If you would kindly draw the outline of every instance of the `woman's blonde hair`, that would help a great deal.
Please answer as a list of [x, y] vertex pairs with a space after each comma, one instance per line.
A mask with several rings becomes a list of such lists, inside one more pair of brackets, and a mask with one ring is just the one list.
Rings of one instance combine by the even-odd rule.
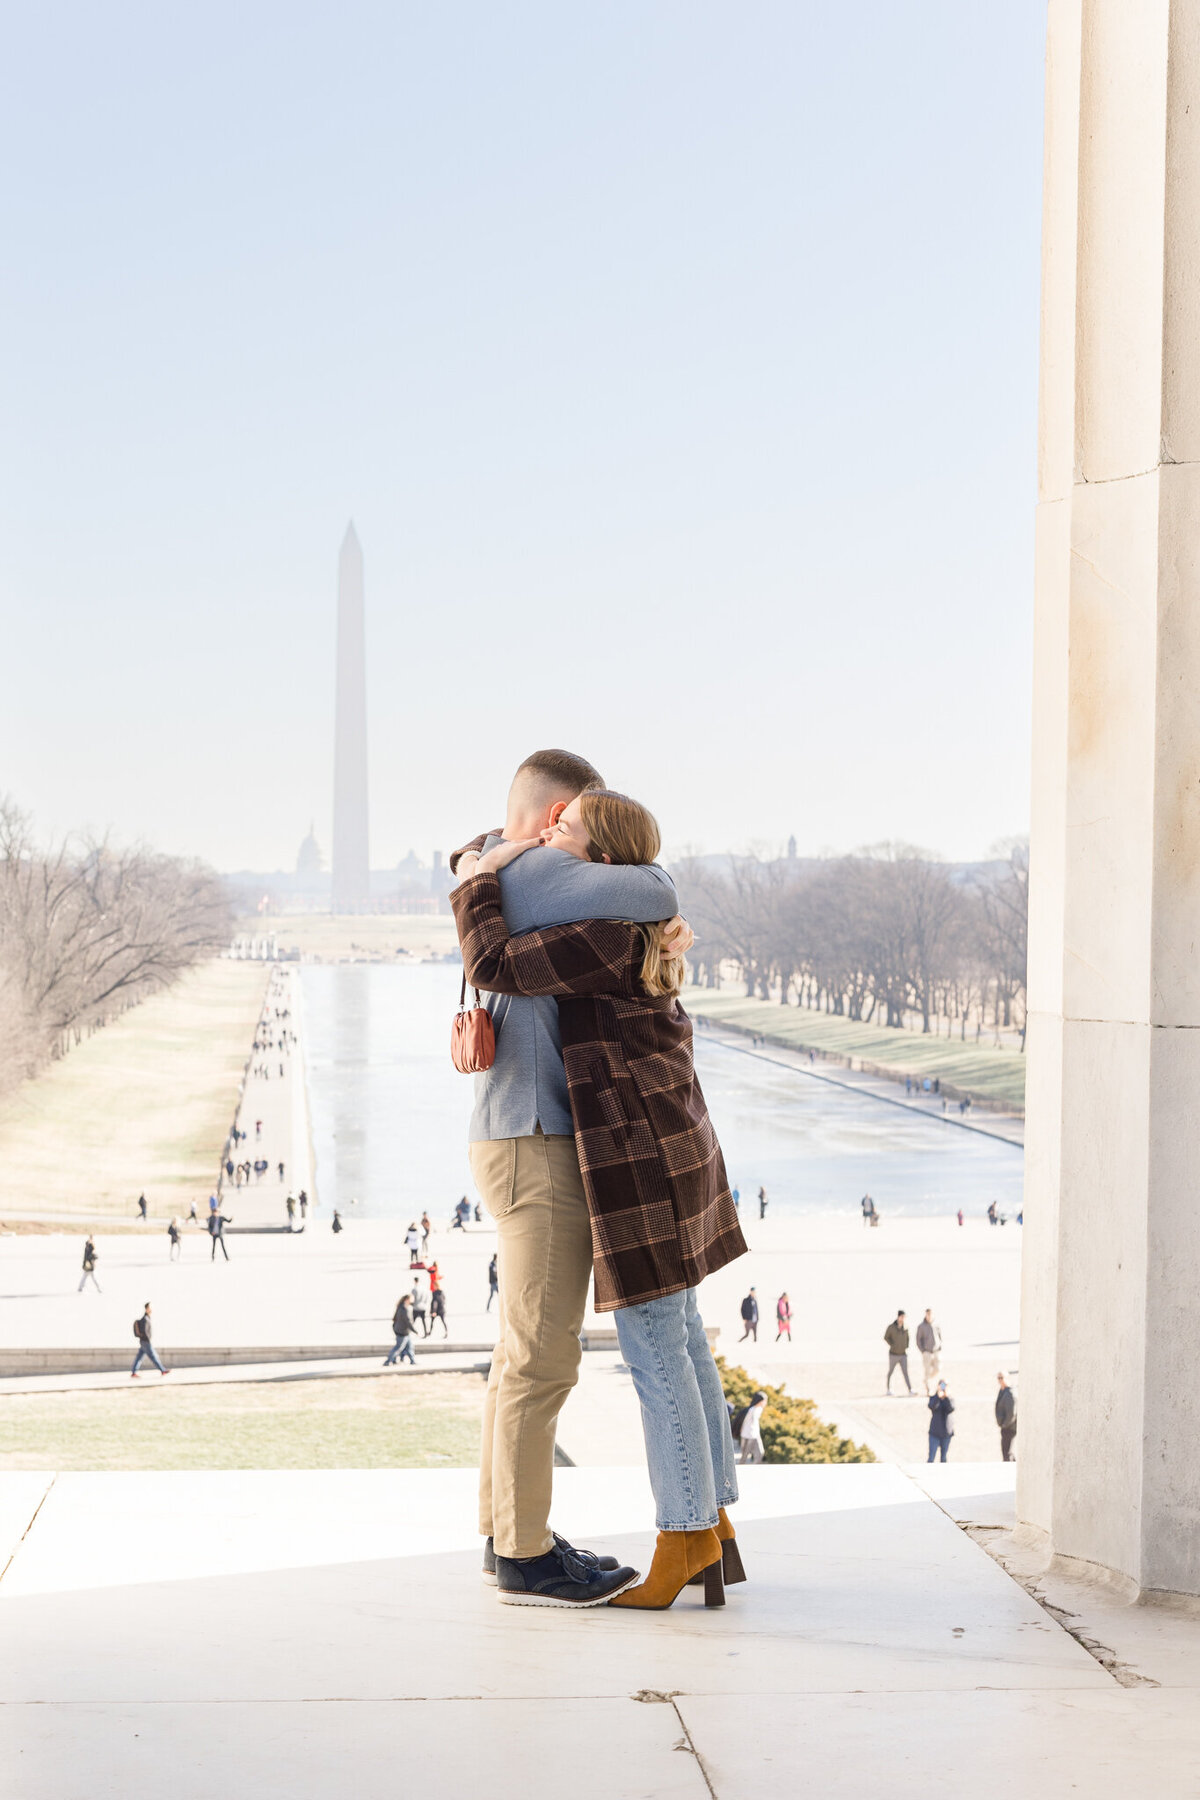
[[[614, 864], [645, 864], [654, 862], [660, 853], [661, 837], [657, 822], [647, 808], [624, 794], [609, 789], [586, 789], [580, 796], [580, 818], [589, 840], [592, 859], [598, 862], [606, 857]], [[664, 933], [662, 925], [652, 924], [640, 926], [646, 948], [641, 971], [641, 980], [648, 994], [657, 997], [674, 996], [683, 988], [686, 972], [684, 956], [663, 954]]]

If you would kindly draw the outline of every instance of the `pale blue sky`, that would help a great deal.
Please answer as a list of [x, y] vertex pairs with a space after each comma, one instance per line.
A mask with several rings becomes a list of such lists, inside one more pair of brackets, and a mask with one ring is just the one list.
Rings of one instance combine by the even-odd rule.
[[537, 744], [565, 743], [658, 809], [668, 844], [723, 848], [796, 836], [806, 853], [897, 836], [966, 857], [1026, 826], [1043, 16], [1042, 1], [876, 0], [874, 4], [528, 3], [49, 4], [7, 9], [0, 75], [0, 600], [4, 613], [0, 780], [47, 830], [85, 822], [233, 866], [289, 866], [311, 816], [329, 848], [335, 564], [349, 516], [365, 546], [374, 865], [450, 844], [498, 815], [510, 767]]

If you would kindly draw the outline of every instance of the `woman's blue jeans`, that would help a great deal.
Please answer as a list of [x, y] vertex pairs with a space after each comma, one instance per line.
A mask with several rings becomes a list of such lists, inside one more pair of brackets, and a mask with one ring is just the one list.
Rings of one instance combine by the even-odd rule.
[[725, 1396], [697, 1306], [696, 1290], [692, 1288], [650, 1302], [616, 1310], [614, 1316], [622, 1355], [632, 1374], [641, 1407], [650, 1479], [655, 1499], [658, 1529], [668, 1531], [699, 1530], [716, 1526], [718, 1506], [729, 1506], [738, 1499], [733, 1442]]

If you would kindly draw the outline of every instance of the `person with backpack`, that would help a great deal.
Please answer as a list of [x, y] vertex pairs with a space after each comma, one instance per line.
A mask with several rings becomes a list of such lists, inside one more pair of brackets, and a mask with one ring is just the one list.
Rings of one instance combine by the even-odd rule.
[[744, 1325], [742, 1337], [737, 1341], [741, 1342], [752, 1336], [754, 1341], [757, 1342], [757, 1329], [759, 1318], [759, 1311], [755, 1288], [751, 1287], [748, 1294], [741, 1302], [740, 1312]]
[[98, 1293], [101, 1292], [95, 1270], [98, 1253], [95, 1246], [93, 1237], [89, 1234], [85, 1242], [82, 1261], [82, 1277], [77, 1291], [81, 1293], [90, 1278]]
[[392, 1366], [398, 1358], [402, 1361], [406, 1359], [415, 1366], [415, 1357], [413, 1347], [414, 1326], [405, 1295], [397, 1304], [392, 1323], [395, 1340], [393, 1347], [382, 1366]]
[[169, 1372], [164, 1367], [152, 1343], [151, 1304], [147, 1301], [142, 1315], [133, 1321], [133, 1332], [138, 1345], [131, 1372], [132, 1378], [139, 1378], [140, 1363], [148, 1356], [162, 1376]]
[[954, 1429], [951, 1418], [956, 1406], [948, 1393], [946, 1381], [942, 1380], [937, 1383], [936, 1392], [927, 1402], [930, 1415], [928, 1439], [928, 1462], [933, 1463], [939, 1454], [943, 1464], [947, 1461], [950, 1444]]
[[763, 1463], [765, 1453], [761, 1436], [761, 1419], [766, 1403], [766, 1394], [761, 1390], [756, 1390], [749, 1405], [735, 1412], [731, 1422], [731, 1429], [739, 1445], [739, 1463]]

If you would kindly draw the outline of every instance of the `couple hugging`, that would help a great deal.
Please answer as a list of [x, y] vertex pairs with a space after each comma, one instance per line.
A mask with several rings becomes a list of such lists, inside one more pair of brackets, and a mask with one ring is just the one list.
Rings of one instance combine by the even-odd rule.
[[[691, 1025], [677, 998], [692, 932], [678, 916], [674, 883], [655, 862], [661, 844], [655, 820], [639, 803], [607, 789], [587, 760], [551, 749], [529, 756], [513, 778], [503, 832], [482, 836], [450, 859], [459, 883], [451, 895], [468, 982], [488, 992], [497, 1041], [493, 1067], [478, 1075], [469, 1154], [476, 1185], [498, 1231], [499, 1333], [484, 1407], [479, 1526], [486, 1539], [484, 1574], [512, 1604], [663, 1609], [690, 1583], [703, 1583], [706, 1604], [722, 1604], [724, 1581], [744, 1578], [727, 1510], [738, 1494], [727, 1406], [697, 1305], [698, 1282], [746, 1251], [720, 1152], [693, 1069]], [[659, 1535], [648, 1575], [573, 1546], [549, 1529], [556, 1418], [579, 1373], [581, 1324], [594, 1267], [596, 1310], [611, 1311], [639, 1399]]]

